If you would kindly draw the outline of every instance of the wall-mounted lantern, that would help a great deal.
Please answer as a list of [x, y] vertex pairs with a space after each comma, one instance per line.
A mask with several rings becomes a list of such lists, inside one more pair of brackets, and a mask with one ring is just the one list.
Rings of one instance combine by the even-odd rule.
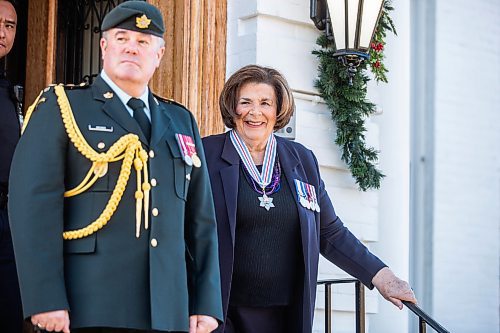
[[310, 15], [316, 27], [320, 30], [324, 31], [327, 37], [335, 42], [336, 50], [334, 56], [338, 57], [346, 67], [349, 75], [350, 84], [358, 66], [365, 60], [369, 58], [369, 51], [373, 35], [382, 11], [383, 0], [310, 0]]

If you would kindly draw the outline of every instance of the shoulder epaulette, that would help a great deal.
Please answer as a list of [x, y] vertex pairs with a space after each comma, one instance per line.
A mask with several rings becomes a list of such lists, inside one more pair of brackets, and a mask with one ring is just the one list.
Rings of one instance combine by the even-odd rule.
[[27, 110], [22, 129], [20, 133], [23, 133], [31, 117], [32, 113], [36, 111], [38, 106], [42, 103], [46, 101], [46, 97], [43, 95], [52, 90], [53, 91], [55, 86], [60, 86], [64, 88], [62, 89], [69, 90], [80, 89], [89, 87], [89, 83], [83, 82], [77, 85], [73, 84], [50, 84], [40, 92], [38, 96], [32, 104]]
[[90, 87], [89, 83], [83, 82], [79, 84], [65, 84], [61, 83], [57, 84], [50, 84], [42, 91], [45, 93], [57, 86], [61, 86], [66, 90], [82, 89]]
[[154, 94], [153, 95], [155, 98], [160, 100], [166, 103], [177, 105], [185, 109], [187, 109], [187, 107], [182, 104], [181, 103], [176, 101], [172, 99], [171, 99], [161, 96]]
[[37, 109], [38, 105], [46, 101], [46, 97], [42, 96], [53, 88], [53, 85], [50, 85], [39, 92], [39, 94], [34, 101], [28, 108], [26, 112], [21, 130], [21, 134], [23, 134], [29, 121], [31, 117], [33, 112]]
[[52, 88], [53, 90], [53, 87], [57, 85], [54, 84], [49, 84], [47, 87], [42, 90], [40, 94], [46, 93], [50, 91]]
[[90, 87], [89, 83], [85, 82], [82, 82], [78, 84], [59, 84], [63, 86], [65, 90], [83, 89]]

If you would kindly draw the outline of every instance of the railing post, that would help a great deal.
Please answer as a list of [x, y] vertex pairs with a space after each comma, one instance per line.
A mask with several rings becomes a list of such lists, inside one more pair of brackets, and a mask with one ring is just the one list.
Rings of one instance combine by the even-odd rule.
[[359, 281], [355, 281], [356, 315], [356, 332], [359, 333], [365, 333], [365, 292], [363, 284]]
[[420, 316], [419, 321], [419, 333], [426, 333], [426, 321], [422, 318]]
[[325, 332], [327, 333], [331, 333], [331, 323], [332, 325], [331, 310], [332, 305], [331, 302], [331, 284], [327, 283], [325, 285], [325, 309], [326, 313], [325, 320]]

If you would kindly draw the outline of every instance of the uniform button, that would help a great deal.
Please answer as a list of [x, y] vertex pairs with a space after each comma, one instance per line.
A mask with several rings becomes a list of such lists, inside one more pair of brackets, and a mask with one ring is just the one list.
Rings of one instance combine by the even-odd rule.
[[187, 173], [186, 178], [189, 182], [191, 179], [191, 178], [190, 174], [188, 174]]
[[104, 149], [106, 145], [105, 144], [104, 142], [99, 142], [97, 146], [99, 149]]
[[154, 158], [155, 154], [153, 150], [150, 150], [149, 152], [149, 156], [150, 158]]
[[152, 178], [150, 182], [153, 187], [155, 187], [157, 184], [157, 180], [154, 178]]
[[151, 246], [153, 247], [157, 247], [158, 243], [158, 241], [154, 238], [152, 238], [151, 241]]
[[152, 211], [152, 215], [154, 216], [158, 216], [159, 212], [160, 211], [156, 208], [153, 208]]

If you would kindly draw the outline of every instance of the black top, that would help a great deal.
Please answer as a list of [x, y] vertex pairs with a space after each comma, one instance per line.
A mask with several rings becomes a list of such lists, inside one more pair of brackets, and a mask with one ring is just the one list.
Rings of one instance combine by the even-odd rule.
[[236, 222], [233, 274], [230, 301], [230, 305], [249, 306], [269, 306], [288, 305], [292, 303], [297, 284], [303, 274], [303, 270], [299, 219], [294, 195], [282, 174], [280, 191], [270, 195], [275, 206], [268, 211], [264, 208], [259, 206], [260, 202], [258, 198], [263, 195], [254, 191], [249, 182], [244, 170], [240, 168]]
[[10, 91], [11, 87], [8, 81], [4, 79], [0, 79], [0, 192], [7, 192], [9, 172], [11, 163], [15, 148], [20, 136], [20, 125], [14, 102], [12, 101]]

